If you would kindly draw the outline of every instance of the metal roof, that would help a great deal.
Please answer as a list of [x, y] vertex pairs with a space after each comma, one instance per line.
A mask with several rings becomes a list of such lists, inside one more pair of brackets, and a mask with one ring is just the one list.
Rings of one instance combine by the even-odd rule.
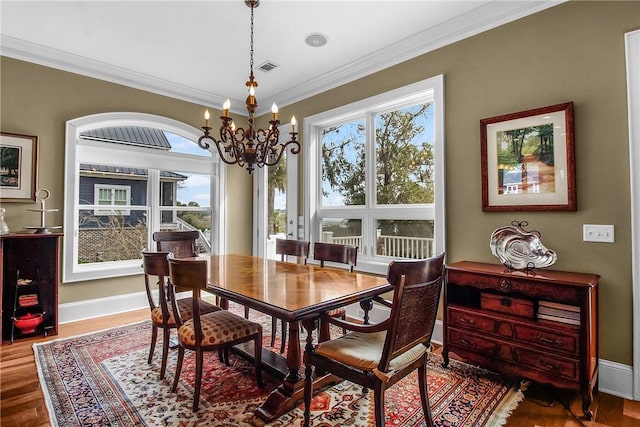
[[111, 127], [105, 128], [94, 129], [81, 133], [80, 138], [84, 139], [143, 146], [151, 148], [170, 150], [171, 146], [163, 131], [158, 129], [142, 127]]

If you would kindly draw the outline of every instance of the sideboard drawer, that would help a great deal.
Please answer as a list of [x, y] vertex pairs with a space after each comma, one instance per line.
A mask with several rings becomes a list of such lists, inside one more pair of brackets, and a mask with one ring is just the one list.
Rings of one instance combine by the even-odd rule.
[[553, 332], [544, 329], [526, 326], [527, 325], [516, 324], [514, 327], [516, 334], [516, 338], [520, 341], [529, 342], [538, 346], [547, 348], [551, 351], [556, 352], [566, 352], [575, 355], [579, 355], [579, 329], [574, 332], [570, 331], [564, 332], [558, 329]]
[[496, 294], [488, 292], [481, 292], [481, 309], [494, 311], [524, 317], [530, 319], [534, 319], [534, 311], [533, 302], [530, 300], [512, 297], [513, 296]]
[[469, 328], [474, 330], [478, 330], [491, 333], [495, 331], [497, 322], [495, 319], [471, 312], [459, 309], [454, 306], [448, 306], [448, 317], [450, 325], [465, 328]]
[[449, 328], [448, 333], [447, 340], [450, 345], [455, 346], [472, 351], [491, 355], [496, 352], [497, 345], [494, 341], [489, 340], [484, 337], [458, 330], [454, 328]]
[[578, 380], [578, 370], [579, 360], [574, 360], [561, 358], [552, 354], [548, 354], [517, 347], [515, 350], [520, 365], [535, 369], [542, 371], [551, 376], [559, 376], [571, 380]]

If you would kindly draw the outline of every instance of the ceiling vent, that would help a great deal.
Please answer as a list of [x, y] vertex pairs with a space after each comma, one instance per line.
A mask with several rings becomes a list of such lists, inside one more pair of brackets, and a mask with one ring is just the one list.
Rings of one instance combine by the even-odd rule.
[[257, 67], [264, 72], [268, 72], [280, 66], [271, 61], [266, 61], [266, 62]]

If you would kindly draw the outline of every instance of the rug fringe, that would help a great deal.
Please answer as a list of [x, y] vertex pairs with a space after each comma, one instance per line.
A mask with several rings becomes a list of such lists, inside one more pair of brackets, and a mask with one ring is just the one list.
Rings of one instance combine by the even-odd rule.
[[516, 386], [514, 386], [510, 392], [506, 395], [498, 406], [496, 406], [495, 410], [487, 422], [486, 426], [491, 426], [500, 427], [505, 425], [509, 417], [522, 401], [524, 400], [525, 396], [522, 390], [525, 389], [529, 382], [524, 382]]
[[[37, 343], [33, 345], [34, 356], [36, 361], [35, 365], [36, 365], [40, 388], [44, 397], [45, 403], [49, 416], [49, 420], [52, 427], [58, 427], [58, 423], [50, 396], [48, 389], [47, 391], [44, 375], [41, 364], [37, 362], [39, 361], [38, 353], [39, 349], [35, 347]], [[51, 342], [54, 340], [42, 342], [45, 344]]]

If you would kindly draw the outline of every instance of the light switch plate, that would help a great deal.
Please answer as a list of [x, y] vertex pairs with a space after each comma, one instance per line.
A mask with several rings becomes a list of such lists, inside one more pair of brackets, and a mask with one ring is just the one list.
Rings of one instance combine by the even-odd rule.
[[594, 242], [614, 243], [614, 226], [612, 225], [583, 224], [583, 241]]

